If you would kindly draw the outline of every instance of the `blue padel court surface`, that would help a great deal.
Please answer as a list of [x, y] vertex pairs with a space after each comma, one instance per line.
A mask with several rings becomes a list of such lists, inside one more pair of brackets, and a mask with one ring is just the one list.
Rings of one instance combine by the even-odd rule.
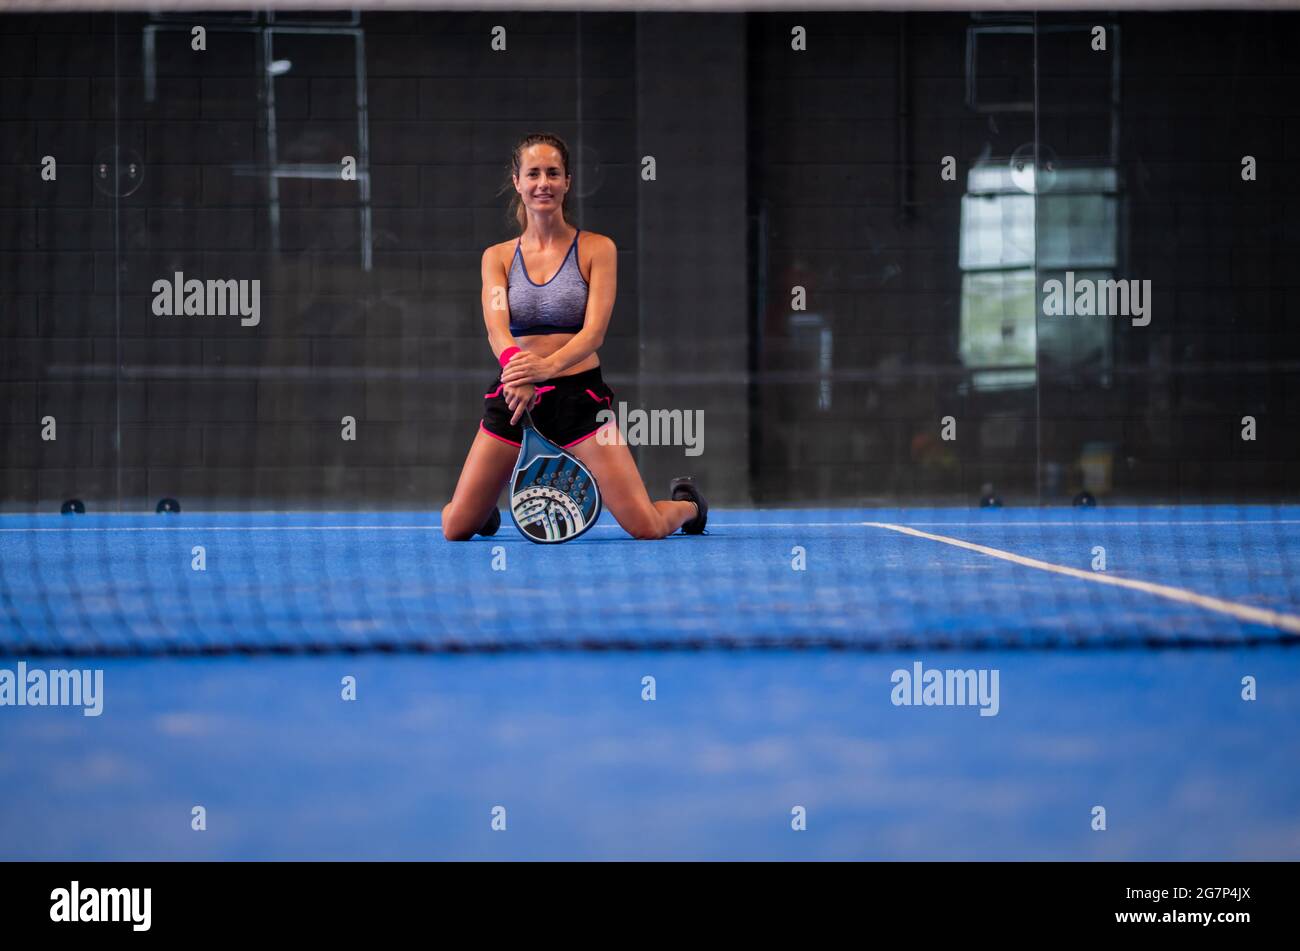
[[[70, 708], [0, 708], [0, 852], [20, 859], [1048, 859], [1300, 859], [1300, 651], [1258, 648], [1209, 651], [836, 653], [804, 651], [466, 656], [359, 656], [104, 660], [104, 713], [89, 718]], [[1000, 672], [1000, 712], [983, 718], [974, 707], [891, 705], [891, 672], [919, 661], [927, 666], [995, 668]], [[1243, 702], [1240, 680], [1257, 678], [1258, 700]], [[342, 701], [339, 683], [355, 676], [357, 700]], [[807, 831], [790, 828], [794, 807], [806, 808]], [[206, 809], [206, 831], [191, 829], [193, 807]], [[506, 830], [492, 831], [493, 809], [506, 809]], [[1091, 828], [1096, 806], [1106, 808], [1106, 831]], [[642, 700], [646, 676], [655, 677], [656, 700]]]
[[[102, 715], [67, 707], [0, 706], [0, 853], [14, 859], [689, 859], [1300, 859], [1300, 650], [1295, 649], [1298, 508], [1178, 508], [716, 511], [707, 536], [634, 543], [608, 519], [577, 543], [545, 548], [524, 541], [507, 521], [495, 538], [448, 544], [428, 514], [211, 514], [0, 517], [1, 666], [102, 669]], [[922, 668], [997, 671], [997, 715], [982, 716], [977, 705], [895, 705], [894, 671]], [[59, 651], [186, 653], [232, 648], [250, 656], [62, 656]], [[438, 652], [349, 652], [389, 646]], [[206, 829], [191, 828], [194, 807], [204, 808]], [[801, 806], [807, 830], [790, 827]]]
[[1300, 634], [1300, 507], [1173, 507], [1169, 508], [718, 511], [711, 516], [709, 535], [633, 543], [607, 514], [587, 536], [566, 545], [534, 545], [506, 522], [495, 537], [454, 544], [442, 540], [436, 517], [418, 513], [371, 513], [24, 516], [0, 518], [0, 586], [6, 607], [0, 650], [26, 654], [65, 649], [112, 652], [414, 648], [438, 650], [514, 648], [825, 645], [869, 649], [917, 645], [985, 647], [1288, 642]]

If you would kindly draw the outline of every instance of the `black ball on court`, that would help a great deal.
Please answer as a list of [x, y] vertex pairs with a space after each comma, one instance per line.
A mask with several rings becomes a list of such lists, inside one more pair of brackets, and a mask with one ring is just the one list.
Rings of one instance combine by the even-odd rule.
[[85, 514], [85, 506], [82, 500], [74, 498], [64, 501], [61, 507], [61, 514]]
[[1097, 503], [1096, 498], [1090, 493], [1086, 491], [1081, 491], [1073, 498], [1073, 505], [1076, 507], [1095, 507]]
[[180, 514], [180, 506], [179, 502], [171, 498], [162, 498], [158, 503], [156, 507], [156, 513], [165, 514]]
[[980, 498], [980, 508], [1000, 508], [1004, 504], [998, 495], [991, 493], [987, 493]]

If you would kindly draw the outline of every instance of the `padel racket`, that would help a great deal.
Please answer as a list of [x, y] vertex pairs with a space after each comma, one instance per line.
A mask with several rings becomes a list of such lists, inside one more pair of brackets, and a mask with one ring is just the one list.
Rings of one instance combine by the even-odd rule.
[[543, 544], [563, 543], [581, 536], [597, 522], [602, 506], [599, 491], [594, 477], [578, 460], [548, 440], [535, 429], [530, 413], [526, 411], [522, 420], [523, 440], [511, 483], [510, 508], [512, 519], [521, 533], [531, 541]]

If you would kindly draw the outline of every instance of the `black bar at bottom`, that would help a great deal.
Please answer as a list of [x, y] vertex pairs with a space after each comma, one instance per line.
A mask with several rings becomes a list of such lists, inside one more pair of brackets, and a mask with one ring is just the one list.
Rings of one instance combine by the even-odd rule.
[[1283, 863], [747, 863], [486, 864], [486, 863], [8, 863], [0, 866], [0, 918], [7, 938], [25, 934], [95, 940], [106, 936], [215, 939], [281, 935], [334, 942], [401, 928], [446, 941], [467, 924], [495, 937], [512, 932], [537, 939], [563, 922], [566, 935], [604, 929], [603, 921], [658, 933], [677, 923], [695, 929], [710, 922], [736, 929], [844, 925], [861, 935], [904, 925], [929, 939], [944, 934], [959, 936], [1125, 935], [1188, 937], [1196, 933], [1228, 941], [1276, 929], [1290, 917], [1284, 903], [1295, 866]]

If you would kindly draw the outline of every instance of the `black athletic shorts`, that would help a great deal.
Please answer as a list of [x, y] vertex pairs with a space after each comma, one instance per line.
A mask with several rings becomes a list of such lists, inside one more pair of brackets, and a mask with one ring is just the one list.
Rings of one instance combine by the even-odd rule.
[[[614, 391], [605, 384], [599, 367], [576, 374], [550, 379], [536, 385], [536, 392], [540, 397], [530, 412], [538, 433], [563, 448], [568, 448], [594, 435], [602, 426], [596, 415], [602, 410], [613, 410]], [[491, 436], [519, 447], [523, 439], [521, 426], [510, 424], [512, 413], [506, 402], [499, 374], [485, 394], [485, 408], [480, 428]]]

